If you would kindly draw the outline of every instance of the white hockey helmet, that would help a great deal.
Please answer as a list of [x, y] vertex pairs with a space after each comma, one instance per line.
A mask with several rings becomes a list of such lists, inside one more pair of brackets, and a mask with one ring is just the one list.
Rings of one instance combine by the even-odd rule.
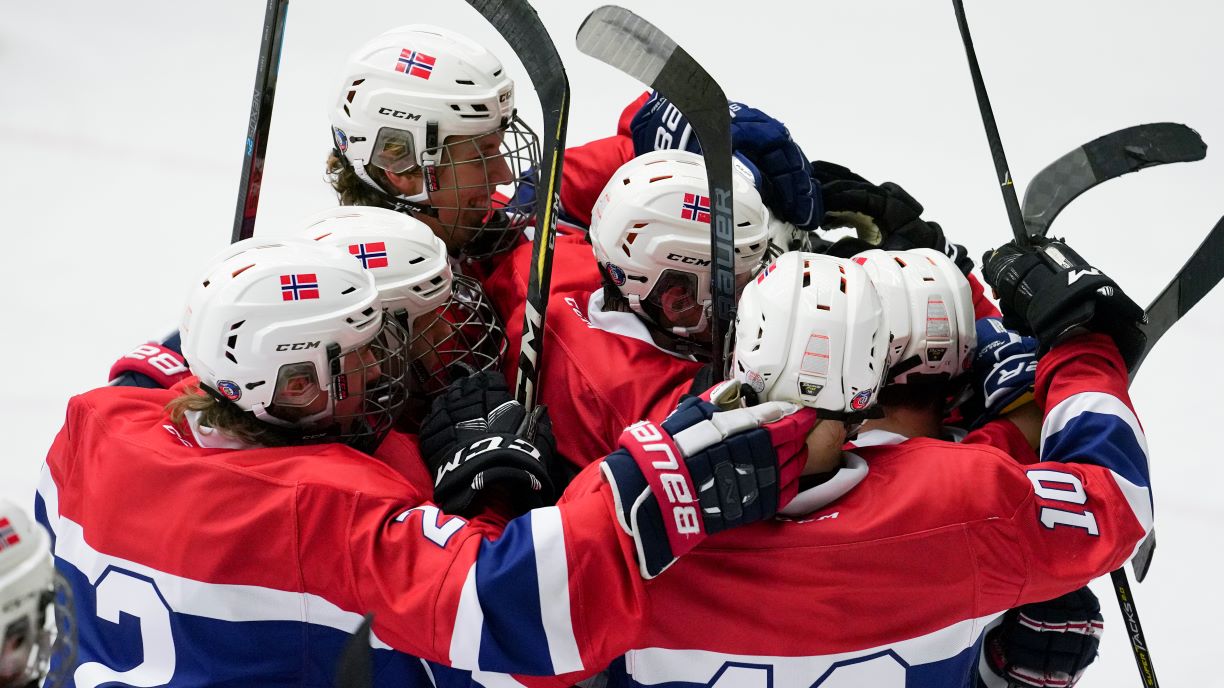
[[[406, 398], [406, 331], [394, 318], [384, 318], [373, 276], [345, 251], [300, 239], [286, 239], [274, 244], [265, 239], [250, 239], [233, 246], [199, 278], [190, 296], [180, 329], [184, 356], [203, 389], [222, 402], [227, 402], [302, 441], [340, 441], [368, 452], [377, 446], [396, 418]], [[355, 385], [361, 396], [353, 401]]]
[[[479, 185], [491, 196], [496, 186], [514, 184], [505, 202], [488, 204], [485, 222], [456, 220], [447, 230], [463, 229], [465, 242], [471, 232], [492, 228], [513, 231], [491, 232], [477, 250], [462, 253], [466, 257], [486, 256], [511, 247], [527, 223], [504, 220], [508, 215], [516, 220], [532, 214], [534, 199], [517, 201], [519, 180], [525, 180], [529, 170], [539, 170], [538, 137], [517, 116], [514, 106], [514, 84], [497, 58], [489, 51], [456, 32], [427, 25], [410, 25], [390, 30], [366, 42], [349, 57], [337, 98], [330, 114], [336, 152], [364, 183], [382, 194], [396, 210], [417, 210], [436, 216], [441, 209], [468, 216], [473, 215], [461, 188], [439, 188], [438, 175], [442, 165], [468, 164], [481, 165], [483, 181]], [[405, 195], [379, 184], [371, 173], [370, 165], [399, 175], [420, 168], [424, 177], [420, 192]], [[482, 145], [478, 157], [445, 154], [451, 147], [499, 131], [502, 137], [498, 154], [486, 154]]]
[[951, 380], [967, 370], [976, 346], [976, 332], [971, 292], [968, 280], [952, 260], [942, 253], [931, 249], [914, 249], [903, 251], [885, 251], [876, 249], [858, 253], [852, 260], [864, 267], [875, 283], [880, 295], [891, 335], [890, 352], [890, 378], [886, 384], [905, 384], [914, 376], [941, 376]]
[[44, 676], [51, 646], [46, 614], [52, 595], [54, 574], [47, 532], [34, 524], [26, 512], [8, 500], [0, 499], [0, 643], [0, 688], [24, 686]]
[[865, 269], [852, 261], [813, 253], [789, 252], [779, 257], [746, 286], [738, 304], [731, 378], [746, 384], [760, 399], [796, 402], [820, 410], [823, 417], [858, 422], [869, 415], [887, 373], [888, 333], [879, 296]]
[[[662, 150], [643, 154], [622, 165], [608, 182], [593, 209], [589, 236], [607, 288], [617, 290], [637, 315], [662, 330], [685, 337], [708, 330], [711, 295], [710, 201], [704, 162], [700, 155], [681, 150]], [[733, 178], [735, 236], [734, 243], [737, 293], [757, 270], [769, 242], [767, 215], [760, 195], [748, 177], [737, 173]]]
[[360, 206], [339, 206], [318, 214], [307, 223], [304, 237], [345, 250], [372, 273], [385, 311], [400, 320], [410, 334], [410, 369], [415, 383], [413, 396], [430, 398], [445, 389], [456, 376], [497, 367], [506, 347], [505, 331], [478, 281], [454, 274], [444, 244], [423, 222], [388, 209]]

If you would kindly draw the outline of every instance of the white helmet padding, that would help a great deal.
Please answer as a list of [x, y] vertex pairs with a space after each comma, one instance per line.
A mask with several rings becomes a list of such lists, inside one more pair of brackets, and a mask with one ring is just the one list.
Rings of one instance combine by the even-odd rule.
[[731, 377], [747, 385], [762, 400], [790, 401], [821, 410], [823, 417], [853, 421], [867, 417], [887, 373], [888, 331], [877, 291], [864, 269], [852, 261], [813, 253], [791, 252], [781, 256], [746, 287], [738, 303]]
[[36, 525], [24, 511], [11, 501], [0, 499], [0, 685], [23, 686], [42, 677], [46, 670], [46, 663], [51, 648], [50, 635], [46, 627], [46, 610], [51, 601], [54, 575], [48, 536], [44, 529]]

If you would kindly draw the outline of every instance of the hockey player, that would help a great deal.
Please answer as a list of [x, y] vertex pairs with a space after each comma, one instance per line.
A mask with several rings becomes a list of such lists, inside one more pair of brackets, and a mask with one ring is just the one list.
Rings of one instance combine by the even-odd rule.
[[[424, 665], [385, 647], [468, 669], [550, 674], [599, 666], [626, 647], [619, 630], [641, 608], [643, 576], [654, 577], [708, 534], [766, 517], [789, 500], [814, 414], [783, 403], [727, 414], [693, 400], [663, 424], [638, 423], [600, 467], [605, 479], [572, 493], [564, 506], [537, 510], [512, 521], [495, 542], [467, 521], [438, 512], [423, 488], [366, 455], [390, 428], [404, 394], [405, 332], [396, 319], [384, 317], [372, 276], [346, 252], [313, 244], [251, 247], [212, 266], [194, 287], [182, 325], [184, 352], [202, 391], [103, 387], [70, 400], [66, 422], [49, 453], [37, 494], [36, 515], [52, 536], [54, 557], [77, 599], [81, 645], [75, 685], [94, 686], [112, 682], [155, 685], [328, 685], [341, 643], [366, 610], [374, 612], [376, 673], [388, 685], [428, 685]], [[457, 426], [448, 456], [479, 461], [545, 459], [517, 433], [489, 433], [497, 419]], [[726, 469], [741, 477], [737, 486], [711, 480]]]
[[48, 659], [52, 644], [47, 622], [47, 609], [51, 602], [53, 573], [47, 536], [40, 528], [36, 528], [27, 514], [14, 503], [0, 499], [0, 688], [34, 688], [46, 673]]
[[[809, 439], [809, 477], [781, 518], [716, 538], [676, 563], [669, 575], [650, 584], [634, 650], [609, 668], [614, 685], [777, 685], [966, 686], [975, 680], [984, 627], [1011, 606], [1055, 598], [1122, 564], [1152, 525], [1145, 442], [1126, 395], [1126, 365], [1120, 351], [1136, 351], [1139, 309], [1112, 283], [1063, 245], [1054, 246], [1064, 260], [1047, 262], [1043, 252], [1006, 245], [987, 260], [984, 272], [1000, 294], [1003, 307], [1043, 343], [1035, 396], [1044, 409], [1042, 461], [1025, 467], [996, 448], [923, 439], [840, 452]], [[876, 393], [861, 377], [844, 379], [847, 364], [882, 375], [884, 339], [852, 335], [872, 307], [857, 283], [866, 279], [858, 265], [814, 254], [788, 253], [746, 288], [739, 305], [733, 366], [735, 377], [762, 398], [803, 401], [825, 417], [829, 410], [853, 414], [871, 405]], [[1094, 276], [1086, 287], [1066, 286], [1070, 269]], [[710, 605], [710, 590], [733, 590]], [[593, 476], [588, 470], [570, 486], [576, 490]]]
[[[601, 277], [567, 290], [553, 289], [545, 323], [540, 402], [549, 406], [551, 417], [569, 430], [558, 437], [558, 452], [579, 468], [609, 452], [621, 429], [638, 416], [659, 421], [691, 387], [693, 377], [709, 354], [709, 204], [704, 162], [698, 155], [681, 151], [662, 151], [638, 157], [623, 165], [607, 183], [592, 213], [591, 248], [554, 253], [554, 270], [578, 275], [596, 266]], [[767, 244], [766, 210], [746, 174], [737, 174], [734, 182], [735, 266], [737, 288], [742, 288], [760, 264]], [[493, 301], [504, 308], [513, 288], [502, 288], [511, 272], [501, 270], [487, 281]], [[513, 371], [517, 348], [512, 340], [505, 368]]]

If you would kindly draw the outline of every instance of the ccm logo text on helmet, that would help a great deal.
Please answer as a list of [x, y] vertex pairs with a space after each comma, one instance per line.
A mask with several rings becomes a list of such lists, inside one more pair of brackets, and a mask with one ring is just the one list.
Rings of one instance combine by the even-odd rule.
[[406, 120], [419, 121], [421, 117], [419, 114], [416, 114], [394, 109], [389, 107], [379, 107], [378, 114], [383, 115], [387, 115], [392, 117]]
[[670, 253], [665, 257], [669, 260], [682, 263], [687, 265], [704, 266], [710, 266], [710, 261], [708, 260], [689, 256], [685, 256], [674, 253]]
[[660, 429], [649, 421], [639, 421], [626, 429], [634, 439], [638, 441], [642, 450], [651, 453], [656, 459], [650, 463], [658, 472], [668, 504], [660, 505], [665, 517], [670, 510], [677, 532], [683, 534], [696, 534], [701, 532], [701, 524], [689, 485], [684, 474], [680, 472], [677, 458], [670, 444], [666, 442]]
[[312, 342], [301, 342], [281, 344], [276, 345], [275, 350], [278, 351], [295, 351], [319, 348], [321, 341], [314, 341]]

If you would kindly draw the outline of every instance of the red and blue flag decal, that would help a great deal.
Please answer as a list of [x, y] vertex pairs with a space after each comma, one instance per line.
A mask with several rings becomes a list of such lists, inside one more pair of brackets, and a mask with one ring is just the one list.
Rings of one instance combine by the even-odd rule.
[[0, 551], [16, 545], [22, 540], [8, 518], [0, 517]]
[[365, 269], [383, 268], [388, 266], [388, 254], [385, 246], [385, 242], [371, 242], [348, 245], [348, 251], [360, 261]]
[[318, 279], [316, 273], [305, 273], [301, 274], [281, 275], [280, 280], [283, 301], [294, 301], [312, 299], [318, 299], [320, 296]]
[[428, 80], [431, 75], [436, 61], [435, 57], [405, 48], [401, 50], [395, 69], [402, 73]]
[[710, 223], [710, 201], [708, 197], [697, 195], [699, 194], [685, 193], [681, 211], [681, 218], [687, 220], [694, 220], [698, 222]]

